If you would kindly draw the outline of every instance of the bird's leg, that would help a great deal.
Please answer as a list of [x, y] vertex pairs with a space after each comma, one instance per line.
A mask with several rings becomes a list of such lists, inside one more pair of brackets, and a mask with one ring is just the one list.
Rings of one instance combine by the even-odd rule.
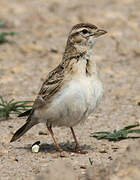
[[53, 132], [51, 126], [48, 127], [47, 125], [47, 127], [52, 137], [57, 149], [57, 151], [62, 152], [64, 150], [62, 150], [57, 142]]
[[78, 142], [76, 136], [72, 127], [70, 127], [72, 134], [76, 144], [75, 149], [76, 152], [79, 153], [85, 154], [86, 152], [80, 149], [80, 147]]

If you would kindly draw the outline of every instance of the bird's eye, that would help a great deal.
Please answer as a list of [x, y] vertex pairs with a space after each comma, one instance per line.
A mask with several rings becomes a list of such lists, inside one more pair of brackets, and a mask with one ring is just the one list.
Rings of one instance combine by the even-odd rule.
[[81, 32], [84, 34], [87, 34], [88, 32], [88, 30], [87, 29], [83, 29]]

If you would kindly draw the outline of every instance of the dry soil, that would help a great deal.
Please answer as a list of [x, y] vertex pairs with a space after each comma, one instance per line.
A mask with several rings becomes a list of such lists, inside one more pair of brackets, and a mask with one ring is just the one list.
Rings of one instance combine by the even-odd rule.
[[[139, 139], [128, 139], [117, 142], [113, 142], [105, 140], [97, 140], [89, 135], [91, 132], [100, 131], [112, 131], [115, 129], [120, 129], [130, 124], [140, 123], [140, 30], [140, 4], [139, 0], [97, 0], [70, 0], [19, 0], [0, 0], [0, 18], [6, 22], [6, 27], [0, 28], [0, 32], [7, 31], [19, 32], [16, 36], [8, 38], [9, 42], [0, 45], [0, 95], [9, 100], [14, 98], [16, 100], [34, 100], [40, 87], [48, 72], [58, 65], [61, 60], [68, 34], [72, 26], [81, 22], [89, 22], [107, 30], [108, 34], [99, 40], [96, 44], [94, 48], [95, 59], [100, 71], [100, 76], [104, 86], [104, 96], [101, 103], [94, 113], [90, 116], [84, 125], [79, 125], [74, 128], [82, 148], [88, 151], [86, 155], [72, 153], [69, 149], [74, 148], [72, 136], [68, 128], [55, 128], [54, 131], [61, 146], [65, 151], [62, 158], [58, 153], [51, 153], [56, 149], [44, 124], [40, 124], [34, 127], [18, 141], [10, 144], [9, 142], [14, 132], [27, 120], [23, 118], [20, 119], [13, 115], [10, 120], [5, 120], [1, 119], [0, 124], [0, 180], [29, 180], [40, 179], [63, 180], [102, 179], [121, 180], [123, 179], [138, 180], [140, 175], [139, 173], [140, 169], [139, 163], [140, 151], [137, 150], [140, 143]], [[41, 142], [41, 148], [39, 153], [35, 154], [31, 152], [31, 145], [39, 139]], [[117, 164], [123, 165], [126, 160], [126, 166], [121, 166], [117, 169]], [[130, 174], [132, 170], [135, 175], [131, 178]], [[39, 135], [40, 131], [47, 135]], [[132, 168], [134, 162], [134, 171]]]

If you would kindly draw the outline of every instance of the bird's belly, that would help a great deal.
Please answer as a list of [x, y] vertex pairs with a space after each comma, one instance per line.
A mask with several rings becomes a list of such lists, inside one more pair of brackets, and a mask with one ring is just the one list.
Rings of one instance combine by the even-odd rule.
[[88, 79], [85, 81], [81, 80], [75, 81], [77, 80], [73, 80], [64, 86], [62, 88], [57, 95], [55, 95], [51, 103], [49, 108], [43, 113], [46, 116], [42, 119], [46, 118], [46, 121], [49, 125], [49, 123], [53, 126], [66, 126], [71, 127], [77, 124], [81, 121], [85, 119], [94, 109], [96, 106], [97, 102], [101, 95], [102, 88], [100, 82], [92, 81]]

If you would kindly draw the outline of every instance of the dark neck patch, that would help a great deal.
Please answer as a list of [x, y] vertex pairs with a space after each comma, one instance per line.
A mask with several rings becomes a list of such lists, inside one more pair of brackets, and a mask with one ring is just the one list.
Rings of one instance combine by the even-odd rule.
[[86, 75], [90, 76], [88, 75], [90, 75], [88, 68], [89, 66], [89, 59], [86, 59]]

